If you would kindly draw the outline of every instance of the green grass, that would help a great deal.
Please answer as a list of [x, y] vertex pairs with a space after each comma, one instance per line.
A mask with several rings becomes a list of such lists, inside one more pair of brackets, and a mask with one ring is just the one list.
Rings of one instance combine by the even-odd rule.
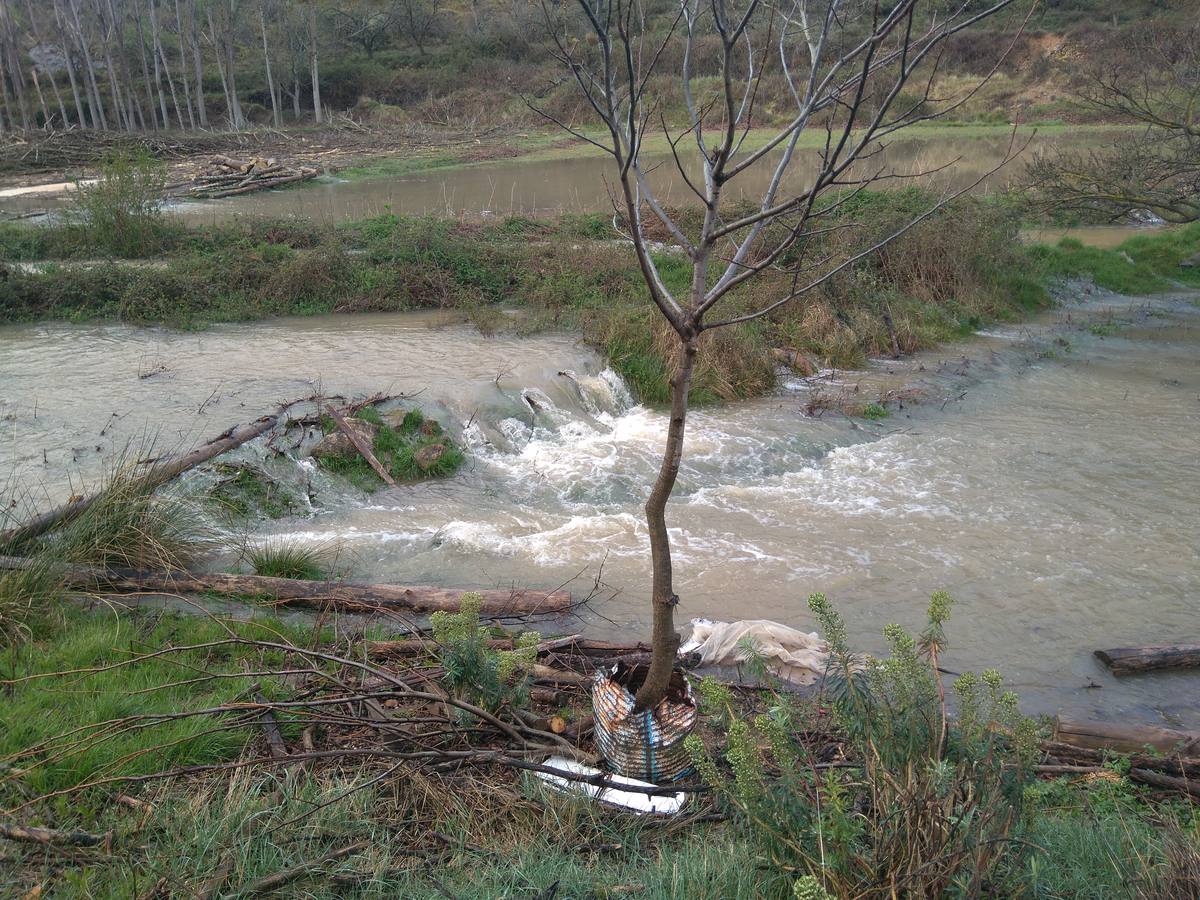
[[1200, 251], [1200, 222], [1131, 237], [1114, 250], [1087, 246], [1072, 238], [1065, 238], [1056, 245], [1040, 245], [1032, 248], [1033, 257], [1047, 275], [1054, 277], [1090, 277], [1099, 286], [1115, 292], [1127, 294], [1146, 294], [1171, 290], [1180, 284], [1191, 287], [1200, 287], [1200, 270], [1180, 268], [1180, 262]]
[[[198, 666], [213, 672], [232, 674], [242, 670], [242, 662], [258, 663], [260, 654], [232, 646], [165, 656], [95, 674], [55, 674], [121, 663], [138, 654], [171, 645], [194, 644], [229, 637], [226, 626], [200, 617], [171, 615], [156, 617], [119, 616], [109, 612], [90, 614], [64, 608], [60, 625], [39, 630], [26, 642], [0, 654], [0, 677], [9, 681], [0, 710], [0, 758], [25, 774], [0, 774], [0, 792], [9, 806], [25, 791], [37, 795], [72, 787], [100, 777], [144, 774], [175, 766], [207, 764], [238, 754], [250, 735], [247, 731], [215, 731], [213, 718], [195, 717], [160, 723], [155, 728], [108, 733], [92, 726], [129, 716], [172, 712], [230, 701], [246, 694], [255, 678], [235, 677], [170, 686], [196, 677]], [[264, 624], [229, 624], [239, 636], [275, 640], [284, 626]], [[81, 806], [77, 810], [86, 822], [93, 810]], [[74, 729], [83, 729], [69, 737], [62, 737]]]

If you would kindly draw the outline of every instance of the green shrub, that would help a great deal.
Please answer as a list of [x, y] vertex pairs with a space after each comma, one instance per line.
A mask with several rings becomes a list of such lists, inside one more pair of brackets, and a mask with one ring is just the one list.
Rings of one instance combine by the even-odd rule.
[[439, 655], [446, 671], [446, 683], [457, 697], [494, 713], [505, 707], [521, 708], [527, 705], [531, 670], [537, 656], [538, 632], [526, 632], [517, 637], [513, 650], [497, 650], [489, 647], [490, 631], [478, 621], [483, 597], [472, 591], [460, 597], [460, 611], [456, 613], [440, 611], [431, 614], [430, 621], [435, 641], [440, 645]]
[[1002, 690], [998, 674], [962, 675], [955, 686], [960, 705], [957, 723], [949, 721], [936, 662], [945, 644], [943, 626], [949, 613], [950, 598], [939, 592], [930, 602], [928, 628], [916, 639], [895, 625], [884, 630], [892, 654], [885, 660], [859, 660], [849, 651], [844, 623], [823, 596], [814, 594], [809, 603], [822, 625], [831, 651], [828, 692], [834, 722], [846, 740], [846, 767], [824, 765], [800, 736], [818, 728], [812, 709], [778, 695], [770, 711], [746, 722], [728, 708], [727, 775], [694, 736], [688, 740], [698, 770], [737, 814], [775, 870], [809, 877], [805, 890], [821, 889], [832, 895], [861, 897], [1005, 895], [1019, 844], [1014, 836], [1022, 795], [1037, 746], [1036, 729], [1017, 712], [1015, 696]]
[[166, 230], [161, 219], [161, 208], [166, 182], [166, 167], [146, 151], [133, 152], [115, 151], [103, 160], [94, 183], [77, 182], [74, 198], [74, 215], [98, 247], [114, 256], [123, 257], [141, 256], [161, 248]]

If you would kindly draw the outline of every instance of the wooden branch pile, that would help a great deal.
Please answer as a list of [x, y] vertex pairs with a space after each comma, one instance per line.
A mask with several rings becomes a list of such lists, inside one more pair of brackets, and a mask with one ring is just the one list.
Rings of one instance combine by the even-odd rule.
[[214, 152], [229, 145], [230, 136], [204, 132], [176, 138], [159, 135], [140, 135], [79, 129], [74, 128], [25, 132], [10, 131], [0, 138], [0, 172], [42, 172], [94, 165], [110, 152], [145, 150], [160, 159], [180, 159], [204, 152]]
[[309, 180], [320, 174], [317, 168], [309, 166], [288, 166], [273, 158], [254, 158], [244, 159], [223, 155], [214, 155], [206, 169], [187, 182], [179, 182], [168, 186], [168, 192], [175, 196], [197, 199], [218, 199], [282, 186]]

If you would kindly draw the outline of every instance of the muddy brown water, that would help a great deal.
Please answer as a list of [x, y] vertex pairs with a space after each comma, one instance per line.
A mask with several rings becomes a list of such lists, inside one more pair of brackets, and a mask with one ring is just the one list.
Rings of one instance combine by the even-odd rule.
[[[881, 650], [880, 629], [891, 621], [917, 630], [930, 592], [948, 589], [956, 599], [945, 666], [956, 671], [998, 668], [1030, 711], [1200, 725], [1199, 674], [1192, 672], [1114, 680], [1090, 656], [1099, 647], [1200, 639], [1200, 363], [1200, 313], [1193, 295], [1139, 302], [1095, 296], [1023, 326], [997, 327], [938, 353], [785, 384], [776, 396], [696, 413], [688, 433], [685, 463], [669, 515], [676, 552], [681, 618], [768, 618], [813, 629], [804, 598], [821, 590], [836, 600], [859, 647]], [[326, 392], [420, 391], [413, 402], [444, 418], [471, 449], [467, 465], [455, 478], [359, 495], [304, 462], [274, 460], [272, 471], [311, 492], [313, 508], [303, 516], [254, 526], [253, 540], [280, 534], [333, 548], [356, 575], [391, 581], [554, 587], [583, 572], [576, 589], [598, 573], [620, 593], [588, 616], [585, 627], [595, 635], [642, 635], [646, 631], [648, 563], [641, 509], [666, 426], [662, 413], [633, 404], [618, 377], [569, 335], [487, 337], [439, 316], [402, 314], [281, 320], [185, 334], [115, 325], [43, 324], [0, 328], [0, 472], [13, 474], [5, 492], [56, 498], [94, 476], [124, 442], [154, 432], [162, 446], [186, 444], [257, 416], [284, 398]], [[929, 399], [876, 423], [804, 414], [814, 391], [876, 391], [892, 387], [920, 388]]]
[[[612, 210], [614, 184], [611, 159], [599, 155], [523, 160], [475, 165], [403, 176], [345, 181], [333, 179], [301, 189], [258, 193], [218, 202], [180, 206], [179, 213], [218, 222], [235, 215], [288, 216], [335, 222], [383, 214], [479, 217], [523, 215], [539, 216]], [[915, 181], [905, 179], [879, 182], [882, 186], [924, 183], [938, 188], [963, 189], [985, 176], [1003, 160], [1010, 147], [1009, 137], [946, 137], [944, 131], [937, 136], [897, 139], [860, 168], [895, 175], [930, 174]], [[688, 205], [697, 201], [668, 153], [646, 157], [649, 180], [660, 200], [667, 205]], [[1093, 145], [1104, 133], [1088, 132], [1081, 135], [1034, 136], [1022, 157], [985, 180], [980, 190], [997, 189], [1020, 177], [1029, 154], [1052, 145]], [[780, 155], [772, 152], [762, 164], [753, 167], [726, 187], [726, 198], [756, 199], [771, 178], [771, 165]], [[821, 165], [818, 148], [798, 149], [783, 187], [807, 184]], [[699, 184], [694, 171], [690, 176], [693, 184]]]

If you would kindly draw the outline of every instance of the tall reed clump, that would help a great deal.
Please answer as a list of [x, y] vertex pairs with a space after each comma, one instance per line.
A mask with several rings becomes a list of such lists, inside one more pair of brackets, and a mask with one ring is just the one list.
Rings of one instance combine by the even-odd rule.
[[87, 240], [103, 251], [118, 257], [136, 257], [161, 249], [167, 229], [160, 214], [166, 185], [166, 167], [145, 150], [137, 152], [115, 151], [105, 158], [94, 181], [77, 181], [72, 212], [76, 227], [86, 230]]
[[302, 544], [297, 540], [282, 537], [270, 539], [260, 544], [246, 547], [245, 556], [255, 574], [261, 576], [319, 581], [329, 577], [330, 568], [325, 547]]
[[892, 655], [884, 660], [858, 659], [849, 651], [844, 623], [823, 595], [813, 595], [808, 602], [822, 625], [831, 650], [828, 695], [837, 732], [844, 737], [845, 759], [830, 764], [799, 736], [815, 729], [814, 713], [779, 695], [769, 712], [748, 721], [735, 714], [728, 691], [710, 683], [701, 691], [707, 705], [728, 721], [727, 769], [720, 767], [695, 735], [688, 740], [696, 767], [748, 829], [772, 870], [798, 879], [797, 896], [814, 897], [974, 896], [1003, 893], [1019, 844], [1015, 839], [1024, 782], [1029, 777], [1037, 745], [1036, 727], [1018, 714], [1015, 694], [1004, 691], [997, 673], [965, 674], [954, 684], [960, 707], [956, 721], [949, 719], [937, 661], [945, 645], [943, 629], [951, 603], [947, 594], [933, 596], [927, 629], [916, 638], [894, 625], [884, 630]]
[[66, 592], [63, 568], [69, 564], [163, 570], [185, 569], [212, 545], [212, 534], [194, 506], [180, 497], [159, 493], [137, 468], [134, 460], [142, 455], [130, 448], [115, 461], [82, 513], [38, 538], [30, 539], [19, 545], [0, 547], [0, 553], [23, 558], [23, 567], [0, 571], [0, 642], [28, 639], [39, 624], [52, 616]]
[[114, 567], [166, 570], [187, 569], [211, 544], [212, 536], [202, 517], [192, 503], [182, 498], [162, 493], [139, 472], [128, 457], [122, 456], [114, 465], [92, 501], [81, 514], [46, 539], [46, 551], [65, 562]]
[[0, 571], [0, 647], [16, 644], [29, 640], [42, 624], [54, 614], [63, 592], [61, 578], [56, 565], [44, 554], [31, 559], [28, 567]]

